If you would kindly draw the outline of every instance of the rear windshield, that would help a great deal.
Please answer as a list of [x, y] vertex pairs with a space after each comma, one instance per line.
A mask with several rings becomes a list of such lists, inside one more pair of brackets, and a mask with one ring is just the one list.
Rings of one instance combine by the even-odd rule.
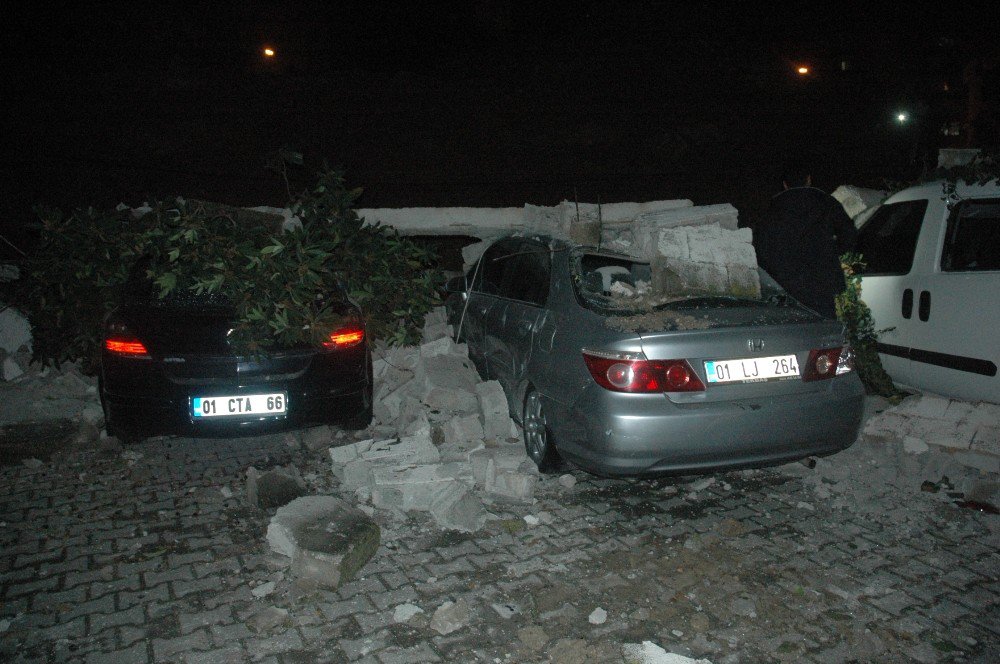
[[[793, 299], [763, 270], [759, 268], [760, 297], [745, 297], [730, 295], [667, 292], [654, 286], [653, 269], [650, 263], [622, 256], [579, 251], [572, 258], [573, 281], [578, 301], [586, 308], [624, 324], [626, 319], [631, 319], [645, 329], [664, 326], [674, 328], [701, 328], [725, 326], [736, 320], [746, 320], [747, 316], [760, 317], [759, 322], [788, 322], [811, 319], [815, 317]], [[728, 312], [740, 311], [742, 315], [733, 317]]]

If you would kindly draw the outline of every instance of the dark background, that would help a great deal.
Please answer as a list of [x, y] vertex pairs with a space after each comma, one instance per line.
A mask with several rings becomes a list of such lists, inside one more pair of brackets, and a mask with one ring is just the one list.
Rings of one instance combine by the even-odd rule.
[[[596, 202], [688, 198], [699, 204], [730, 202], [740, 211], [741, 223], [751, 223], [778, 188], [781, 163], [793, 155], [807, 154], [814, 162], [815, 183], [828, 191], [844, 183], [875, 187], [914, 178], [934, 164], [941, 145], [962, 147], [969, 136], [944, 136], [941, 127], [968, 115], [970, 87], [962, 75], [976, 59], [995, 64], [998, 22], [990, 4], [932, 5], [856, 3], [722, 3], [657, 1], [553, 3], [472, 0], [462, 3], [314, 2], [145, 3], [8, 3], [0, 13], [3, 28], [0, 232], [20, 247], [31, 245], [32, 204], [109, 206], [180, 195], [240, 205], [284, 205], [289, 196], [283, 176], [264, 167], [283, 145], [304, 154], [305, 165], [288, 171], [292, 191], [306, 186], [323, 160], [344, 167], [350, 184], [364, 187], [363, 207], [552, 205], [563, 199]], [[271, 61], [260, 54], [265, 43], [278, 52]], [[893, 119], [899, 109], [910, 114], [903, 126]], [[795, 74], [798, 63], [812, 67], [808, 77]]]

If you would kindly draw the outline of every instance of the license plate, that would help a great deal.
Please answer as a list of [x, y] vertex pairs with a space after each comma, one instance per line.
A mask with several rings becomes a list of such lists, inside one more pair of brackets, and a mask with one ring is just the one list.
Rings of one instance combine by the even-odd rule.
[[798, 377], [800, 373], [795, 354], [769, 357], [725, 360], [721, 361], [708, 361], [704, 362], [708, 383], [760, 382]]
[[284, 414], [287, 410], [287, 398], [285, 393], [273, 393], [271, 394], [260, 394], [202, 397], [194, 397], [191, 402], [192, 414], [193, 418], [224, 417], [229, 417]]

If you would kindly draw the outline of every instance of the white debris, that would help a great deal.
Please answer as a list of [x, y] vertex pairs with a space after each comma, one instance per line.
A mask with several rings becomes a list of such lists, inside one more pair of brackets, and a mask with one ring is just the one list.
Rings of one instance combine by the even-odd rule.
[[627, 644], [623, 646], [622, 655], [625, 660], [637, 664], [712, 664], [708, 659], [695, 659], [682, 655], [668, 652], [661, 647], [650, 641], [645, 641], [641, 644]]
[[905, 436], [903, 439], [903, 446], [905, 451], [912, 454], [921, 454], [927, 452], [929, 449], [929, 445], [922, 440], [913, 436]]
[[43, 465], [43, 461], [36, 458], [28, 458], [23, 460], [23, 465], [29, 468], [38, 468]]
[[272, 580], [259, 585], [251, 589], [251, 594], [258, 599], [262, 598], [274, 592], [276, 585]]
[[714, 477], [707, 477], [692, 483], [689, 487], [693, 492], [697, 492], [702, 491], [713, 485], [716, 481]]
[[527, 515], [523, 517], [526, 524], [533, 527], [539, 525], [540, 521], [538, 517], [533, 515]]
[[438, 608], [433, 615], [430, 625], [430, 627], [440, 634], [445, 635], [458, 630], [465, 626], [468, 622], [470, 618], [470, 611], [468, 606], [464, 599], [460, 599], [455, 602], [447, 601]]
[[10, 620], [5, 618], [6, 619], [0, 619], [0, 633], [6, 632], [10, 628], [11, 622]]
[[123, 451], [121, 455], [124, 460], [131, 462], [135, 462], [139, 460], [143, 457], [142, 453], [132, 449], [128, 449]]
[[512, 604], [503, 604], [493, 603], [491, 606], [500, 617], [506, 620], [518, 613], [518, 607]]
[[421, 608], [413, 604], [407, 603], [398, 606], [394, 609], [393, 616], [393, 623], [403, 623], [407, 622], [414, 616], [424, 612]]
[[589, 623], [595, 625], [600, 625], [606, 622], [608, 614], [603, 608], [597, 606], [591, 613], [588, 617]]
[[815, 507], [811, 504], [803, 501], [799, 501], [796, 506], [799, 509], [804, 509], [808, 511], [815, 511]]
[[223, 498], [228, 499], [233, 497], [233, 492], [230, 488], [226, 486], [222, 486], [220, 489], [220, 493], [222, 494]]
[[27, 318], [16, 309], [0, 304], [0, 342], [0, 348], [9, 355], [16, 353], [23, 348], [30, 352], [32, 348], [32, 341], [31, 328]]

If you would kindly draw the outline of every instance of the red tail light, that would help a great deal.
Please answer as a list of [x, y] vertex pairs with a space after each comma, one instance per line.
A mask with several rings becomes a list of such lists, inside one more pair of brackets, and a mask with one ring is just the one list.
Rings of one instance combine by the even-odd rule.
[[811, 349], [802, 379], [806, 382], [829, 379], [850, 370], [850, 366], [845, 370], [840, 358], [845, 347], [837, 347], [825, 349]]
[[328, 348], [344, 348], [354, 346], [360, 343], [364, 340], [365, 333], [363, 329], [356, 327], [346, 327], [333, 331], [329, 336], [328, 341], [324, 341], [323, 345]]
[[138, 358], [149, 357], [148, 351], [143, 343], [134, 338], [126, 337], [113, 337], [105, 339], [104, 346], [107, 351], [120, 355]]
[[616, 392], [639, 393], [689, 392], [705, 391], [705, 386], [686, 360], [650, 360], [631, 357], [625, 354], [601, 353], [586, 351], [583, 355], [587, 367], [595, 381], [604, 388]]

